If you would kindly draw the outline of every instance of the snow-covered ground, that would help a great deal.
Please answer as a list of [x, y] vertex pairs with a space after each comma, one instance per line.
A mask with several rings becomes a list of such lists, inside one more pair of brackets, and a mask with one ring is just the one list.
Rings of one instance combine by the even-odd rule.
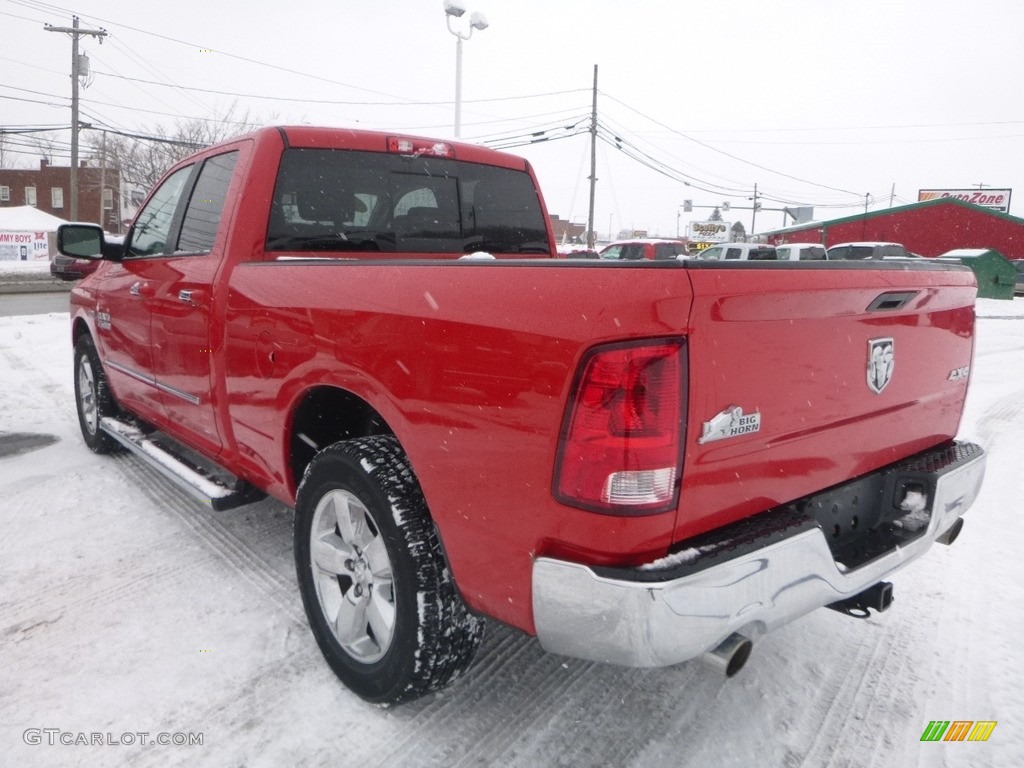
[[[95, 457], [81, 443], [74, 411], [67, 313], [0, 320], [0, 766], [491, 766], [955, 766], [1024, 766], [1024, 559], [1018, 553], [1024, 442], [1024, 298], [1008, 302], [979, 300], [978, 344], [962, 436], [983, 443], [990, 453], [986, 484], [954, 547], [937, 546], [896, 578], [894, 608], [862, 622], [822, 609], [760, 640], [743, 672], [728, 682], [696, 661], [661, 671], [622, 669], [548, 655], [531, 639], [493, 623], [470, 674], [443, 694], [388, 711], [366, 705], [340, 685], [320, 657], [302, 613], [291, 560], [291, 511], [273, 501], [226, 513], [206, 512], [132, 457]], [[922, 743], [921, 735], [931, 720], [999, 721], [988, 742]], [[201, 734], [202, 745], [150, 745], [162, 733], [171, 741]], [[50, 435], [56, 441], [39, 447], [12, 433]]]

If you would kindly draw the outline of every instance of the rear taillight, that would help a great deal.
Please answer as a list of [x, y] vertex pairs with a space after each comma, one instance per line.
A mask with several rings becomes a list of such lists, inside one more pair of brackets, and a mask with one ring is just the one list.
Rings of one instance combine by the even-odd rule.
[[567, 410], [556, 461], [554, 493], [561, 502], [593, 511], [615, 514], [651, 514], [674, 509], [677, 503], [683, 438], [686, 371], [685, 339], [673, 339], [601, 347], [592, 351], [583, 362]]

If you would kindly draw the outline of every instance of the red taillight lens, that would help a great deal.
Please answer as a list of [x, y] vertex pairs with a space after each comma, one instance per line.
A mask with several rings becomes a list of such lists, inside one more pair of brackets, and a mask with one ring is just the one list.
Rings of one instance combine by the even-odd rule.
[[685, 339], [602, 347], [591, 352], [582, 365], [567, 412], [558, 450], [554, 493], [560, 501], [577, 507], [615, 514], [648, 514], [670, 510], [677, 504], [684, 422], [685, 384]]

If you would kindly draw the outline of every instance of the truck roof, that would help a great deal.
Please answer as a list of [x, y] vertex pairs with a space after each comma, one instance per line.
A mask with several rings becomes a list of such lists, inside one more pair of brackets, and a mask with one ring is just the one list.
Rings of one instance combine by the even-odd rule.
[[305, 148], [358, 150], [383, 152], [394, 151], [392, 142], [396, 139], [407, 139], [415, 148], [412, 154], [434, 153], [432, 148], [439, 148], [439, 156], [519, 170], [528, 168], [528, 162], [521, 157], [474, 144], [443, 139], [398, 133], [335, 127], [316, 126], [274, 125], [260, 128], [244, 136], [236, 137], [223, 143], [230, 143], [242, 138], [252, 138], [258, 141], [265, 141], [271, 133], [280, 136], [288, 147]]

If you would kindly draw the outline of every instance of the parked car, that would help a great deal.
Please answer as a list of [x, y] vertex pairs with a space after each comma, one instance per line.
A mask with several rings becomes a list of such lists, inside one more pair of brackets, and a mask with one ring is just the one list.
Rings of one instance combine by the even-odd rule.
[[649, 238], [613, 242], [599, 251], [601, 259], [616, 260], [674, 260], [688, 255], [686, 244], [678, 240]]
[[833, 245], [827, 249], [827, 259], [832, 260], [860, 260], [871, 259], [880, 260], [884, 258], [907, 258], [909, 254], [902, 244], [890, 242], [850, 242]]
[[700, 253], [700, 258], [706, 260], [778, 260], [778, 256], [776, 246], [762, 243], [724, 243], [707, 248]]
[[63, 280], [78, 280], [93, 272], [98, 267], [100, 262], [96, 260], [72, 258], [63, 254], [57, 254], [50, 264], [50, 271], [51, 275]]
[[1024, 296], [1024, 259], [1010, 260], [1016, 270], [1016, 274], [1014, 292], [1015, 296]]
[[792, 243], [776, 245], [777, 259], [782, 260], [824, 260], [828, 257], [824, 245], [810, 243]]

